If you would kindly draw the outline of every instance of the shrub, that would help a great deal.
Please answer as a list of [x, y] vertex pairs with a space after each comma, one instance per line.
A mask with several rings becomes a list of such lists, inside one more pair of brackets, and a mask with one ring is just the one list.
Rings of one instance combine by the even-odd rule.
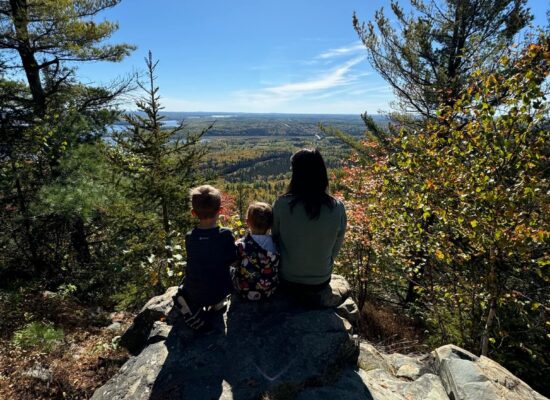
[[438, 109], [436, 118], [425, 121], [416, 128], [406, 127], [385, 136], [386, 140], [360, 145], [356, 157], [351, 159], [342, 177], [342, 192], [348, 211], [351, 233], [343, 250], [345, 273], [357, 279], [354, 287], [360, 287], [369, 301], [372, 296], [401, 304], [424, 325], [431, 344], [455, 343], [472, 351], [501, 360], [512, 360], [513, 371], [540, 391], [545, 384], [541, 374], [548, 365], [548, 276], [550, 232], [548, 164], [550, 131], [549, 130], [548, 77], [550, 73], [550, 37], [543, 35], [521, 49], [511, 49], [494, 68], [473, 71], [461, 95]]
[[57, 329], [52, 325], [53, 324], [35, 321], [26, 325], [15, 332], [12, 339], [12, 343], [17, 347], [24, 348], [37, 348], [46, 352], [50, 352], [64, 339], [64, 333], [62, 329]]

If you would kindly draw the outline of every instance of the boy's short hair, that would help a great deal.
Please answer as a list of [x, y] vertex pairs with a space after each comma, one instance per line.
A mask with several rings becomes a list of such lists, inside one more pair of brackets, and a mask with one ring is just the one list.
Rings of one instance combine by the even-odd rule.
[[219, 190], [210, 185], [201, 185], [190, 190], [190, 195], [192, 208], [199, 219], [206, 219], [215, 217], [221, 206], [221, 195]]
[[254, 202], [249, 205], [247, 212], [247, 218], [250, 224], [256, 229], [266, 231], [272, 227], [273, 221], [273, 217], [272, 208], [269, 204], [262, 202]]

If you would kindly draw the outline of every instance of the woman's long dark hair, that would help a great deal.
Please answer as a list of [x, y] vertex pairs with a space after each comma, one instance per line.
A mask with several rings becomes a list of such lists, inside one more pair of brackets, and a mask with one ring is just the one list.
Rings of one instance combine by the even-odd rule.
[[291, 211], [297, 203], [302, 203], [309, 218], [314, 219], [319, 218], [321, 207], [324, 204], [331, 208], [334, 206], [334, 199], [327, 193], [328, 185], [328, 179], [327, 170], [322, 156], [317, 149], [302, 149], [297, 152], [291, 157], [292, 177], [286, 194], [293, 196], [290, 205]]

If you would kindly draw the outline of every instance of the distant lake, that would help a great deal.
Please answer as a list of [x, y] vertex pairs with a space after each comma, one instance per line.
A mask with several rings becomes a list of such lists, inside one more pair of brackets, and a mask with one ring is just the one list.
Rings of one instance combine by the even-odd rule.
[[[109, 130], [113, 132], [119, 132], [130, 127], [130, 125], [125, 123], [119, 123], [117, 124], [113, 124], [108, 127]], [[180, 122], [181, 121], [175, 120], [163, 120], [162, 122], [162, 126], [166, 128], [172, 128], [177, 127]]]
[[[116, 124], [112, 124], [107, 127], [108, 134], [103, 137], [104, 141], [109, 144], [115, 144], [110, 134], [117, 133], [129, 128], [131, 125], [124, 123], [118, 123]], [[161, 125], [165, 128], [173, 128], [177, 127], [181, 122], [177, 120], [163, 120]], [[207, 138], [203, 138], [199, 141], [202, 143], [207, 143], [212, 139]]]

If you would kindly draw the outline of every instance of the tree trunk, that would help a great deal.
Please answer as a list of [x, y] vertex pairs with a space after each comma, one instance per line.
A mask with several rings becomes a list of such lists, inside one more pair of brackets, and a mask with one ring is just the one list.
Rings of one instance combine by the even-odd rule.
[[486, 321], [484, 331], [482, 336], [481, 345], [481, 355], [487, 356], [488, 352], [489, 340], [489, 334], [493, 324], [494, 319], [496, 315], [496, 298], [492, 298], [489, 311]]
[[[168, 209], [166, 200], [163, 196], [161, 199], [162, 209], [163, 227], [165, 234], [165, 248], [167, 260], [167, 265], [171, 271], [175, 271], [175, 267], [173, 259], [172, 242], [170, 235], [170, 223]], [[165, 291], [161, 281], [161, 271], [159, 268], [158, 274], [157, 291], [160, 291], [159, 295], [160, 294]]]
[[17, 40], [18, 40], [17, 50], [21, 59], [22, 63], [33, 99], [35, 113], [39, 116], [43, 116], [46, 111], [46, 98], [40, 77], [40, 67], [37, 61], [29, 39], [28, 26], [28, 7], [27, 0], [10, 0], [11, 10]]
[[12, 173], [14, 177], [17, 194], [17, 199], [20, 211], [23, 221], [23, 225], [25, 234], [25, 238], [28, 244], [30, 252], [30, 260], [35, 273], [37, 274], [41, 273], [40, 269], [37, 245], [33, 234], [26, 202], [21, 183], [17, 169], [15, 159], [11, 158]]
[[[424, 264], [419, 267], [418, 271], [412, 273], [412, 277], [408, 279], [407, 293], [404, 301], [406, 306], [410, 305], [416, 301], [418, 296], [417, 293], [418, 281], [423, 274], [425, 269]], [[416, 268], [421, 261], [422, 253], [418, 253], [416, 259], [415, 266]]]
[[487, 356], [489, 344], [489, 336], [497, 310], [498, 289], [497, 268], [495, 264], [496, 263], [495, 256], [495, 251], [491, 247], [490, 252], [490, 261], [493, 264], [489, 272], [487, 283], [487, 287], [490, 297], [489, 312], [488, 312], [481, 340], [481, 355]]
[[73, 224], [73, 228], [71, 234], [71, 241], [74, 251], [75, 249], [77, 262], [81, 265], [85, 265], [91, 263], [91, 256], [85, 230], [84, 222], [81, 217], [77, 217]]

